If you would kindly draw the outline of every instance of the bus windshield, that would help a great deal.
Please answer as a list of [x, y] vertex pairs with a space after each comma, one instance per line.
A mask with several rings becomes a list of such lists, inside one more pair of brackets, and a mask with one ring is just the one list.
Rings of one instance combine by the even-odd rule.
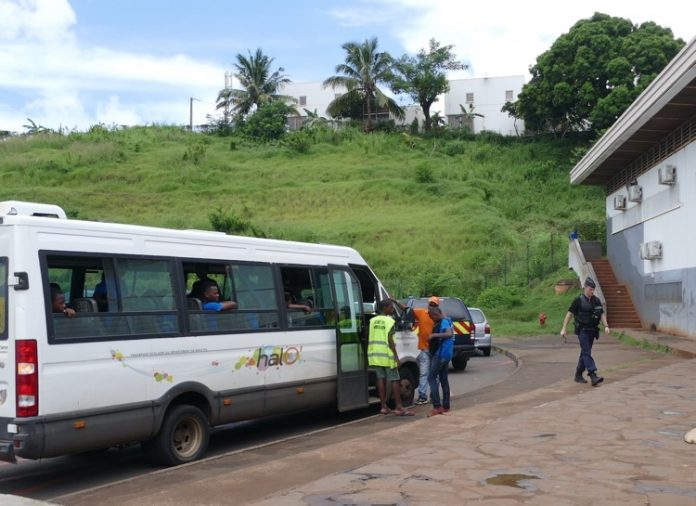
[[7, 339], [7, 268], [7, 258], [0, 258], [0, 340], [4, 340]]

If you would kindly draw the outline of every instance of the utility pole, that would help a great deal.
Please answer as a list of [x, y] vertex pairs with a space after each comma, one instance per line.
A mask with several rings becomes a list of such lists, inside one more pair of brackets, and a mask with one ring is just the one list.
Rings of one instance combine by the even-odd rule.
[[193, 131], [193, 102], [194, 98], [192, 97], [190, 97], [190, 113], [189, 130], [192, 131]]

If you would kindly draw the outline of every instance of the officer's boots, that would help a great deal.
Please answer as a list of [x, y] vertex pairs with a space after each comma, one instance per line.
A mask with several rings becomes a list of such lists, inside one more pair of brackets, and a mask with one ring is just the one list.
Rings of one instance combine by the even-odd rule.
[[591, 373], [590, 371], [590, 377], [592, 386], [596, 386], [602, 382], [603, 382], [604, 378], [596, 374], [596, 371], [592, 371]]
[[581, 369], [576, 369], [574, 380], [575, 382], [580, 383], [587, 383], [587, 381], [583, 376], [583, 370]]

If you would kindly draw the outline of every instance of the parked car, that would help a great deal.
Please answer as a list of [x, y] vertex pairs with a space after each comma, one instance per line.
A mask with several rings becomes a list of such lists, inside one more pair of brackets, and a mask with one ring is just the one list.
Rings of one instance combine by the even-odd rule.
[[485, 315], [481, 309], [470, 307], [469, 311], [471, 315], [472, 321], [475, 325], [475, 345], [476, 349], [481, 350], [484, 356], [490, 356], [491, 352], [491, 327]]
[[[455, 370], [463, 370], [466, 368], [469, 358], [474, 355], [476, 351], [473, 332], [474, 326], [469, 310], [460, 298], [453, 297], [440, 297], [440, 307], [445, 315], [452, 319], [454, 327], [454, 355], [452, 359], [452, 365]], [[402, 299], [399, 302], [408, 307], [417, 308], [427, 308], [429, 297]], [[404, 316], [408, 319], [408, 314]]]

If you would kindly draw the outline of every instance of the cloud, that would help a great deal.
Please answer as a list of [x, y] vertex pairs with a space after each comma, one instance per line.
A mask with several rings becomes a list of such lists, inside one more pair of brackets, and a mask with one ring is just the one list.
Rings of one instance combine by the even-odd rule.
[[662, 26], [671, 28], [677, 37], [681, 37], [688, 41], [694, 35], [693, 20], [696, 16], [696, 4], [683, 3], [676, 0], [664, 0], [658, 3], [643, 3], [630, 0], [589, 0], [573, 3], [564, 3], [548, 0], [481, 2], [456, 2], [445, 0], [375, 0], [391, 8], [398, 6], [409, 11], [408, 15], [402, 14], [392, 26], [393, 35], [398, 38], [409, 53], [414, 53], [427, 46], [429, 39], [434, 37], [443, 44], [455, 44], [454, 50], [459, 58], [472, 64], [470, 74], [476, 77], [513, 75], [528, 75], [529, 66], [534, 65], [538, 56], [548, 49], [561, 34], [567, 33], [578, 20], [591, 17], [595, 11], [629, 19], [634, 23], [654, 21]]
[[[73, 10], [65, 0], [0, 0], [0, 40], [4, 49], [0, 54], [0, 92], [3, 88], [32, 97], [21, 103], [0, 103], [0, 109], [5, 112], [0, 119], [0, 130], [21, 130], [27, 116], [47, 127], [56, 128], [60, 125], [83, 128], [98, 122], [122, 124], [133, 124], [145, 122], [188, 123], [188, 99], [192, 96], [213, 102], [222, 84], [223, 68], [217, 64], [195, 60], [180, 54], [163, 57], [117, 51], [102, 47], [82, 47], [75, 35], [74, 28], [78, 21]], [[139, 96], [134, 102], [130, 98], [126, 104], [125, 97], [137, 92]], [[173, 103], [179, 103], [179, 108], [172, 107]], [[158, 111], [157, 104], [165, 108]]]

